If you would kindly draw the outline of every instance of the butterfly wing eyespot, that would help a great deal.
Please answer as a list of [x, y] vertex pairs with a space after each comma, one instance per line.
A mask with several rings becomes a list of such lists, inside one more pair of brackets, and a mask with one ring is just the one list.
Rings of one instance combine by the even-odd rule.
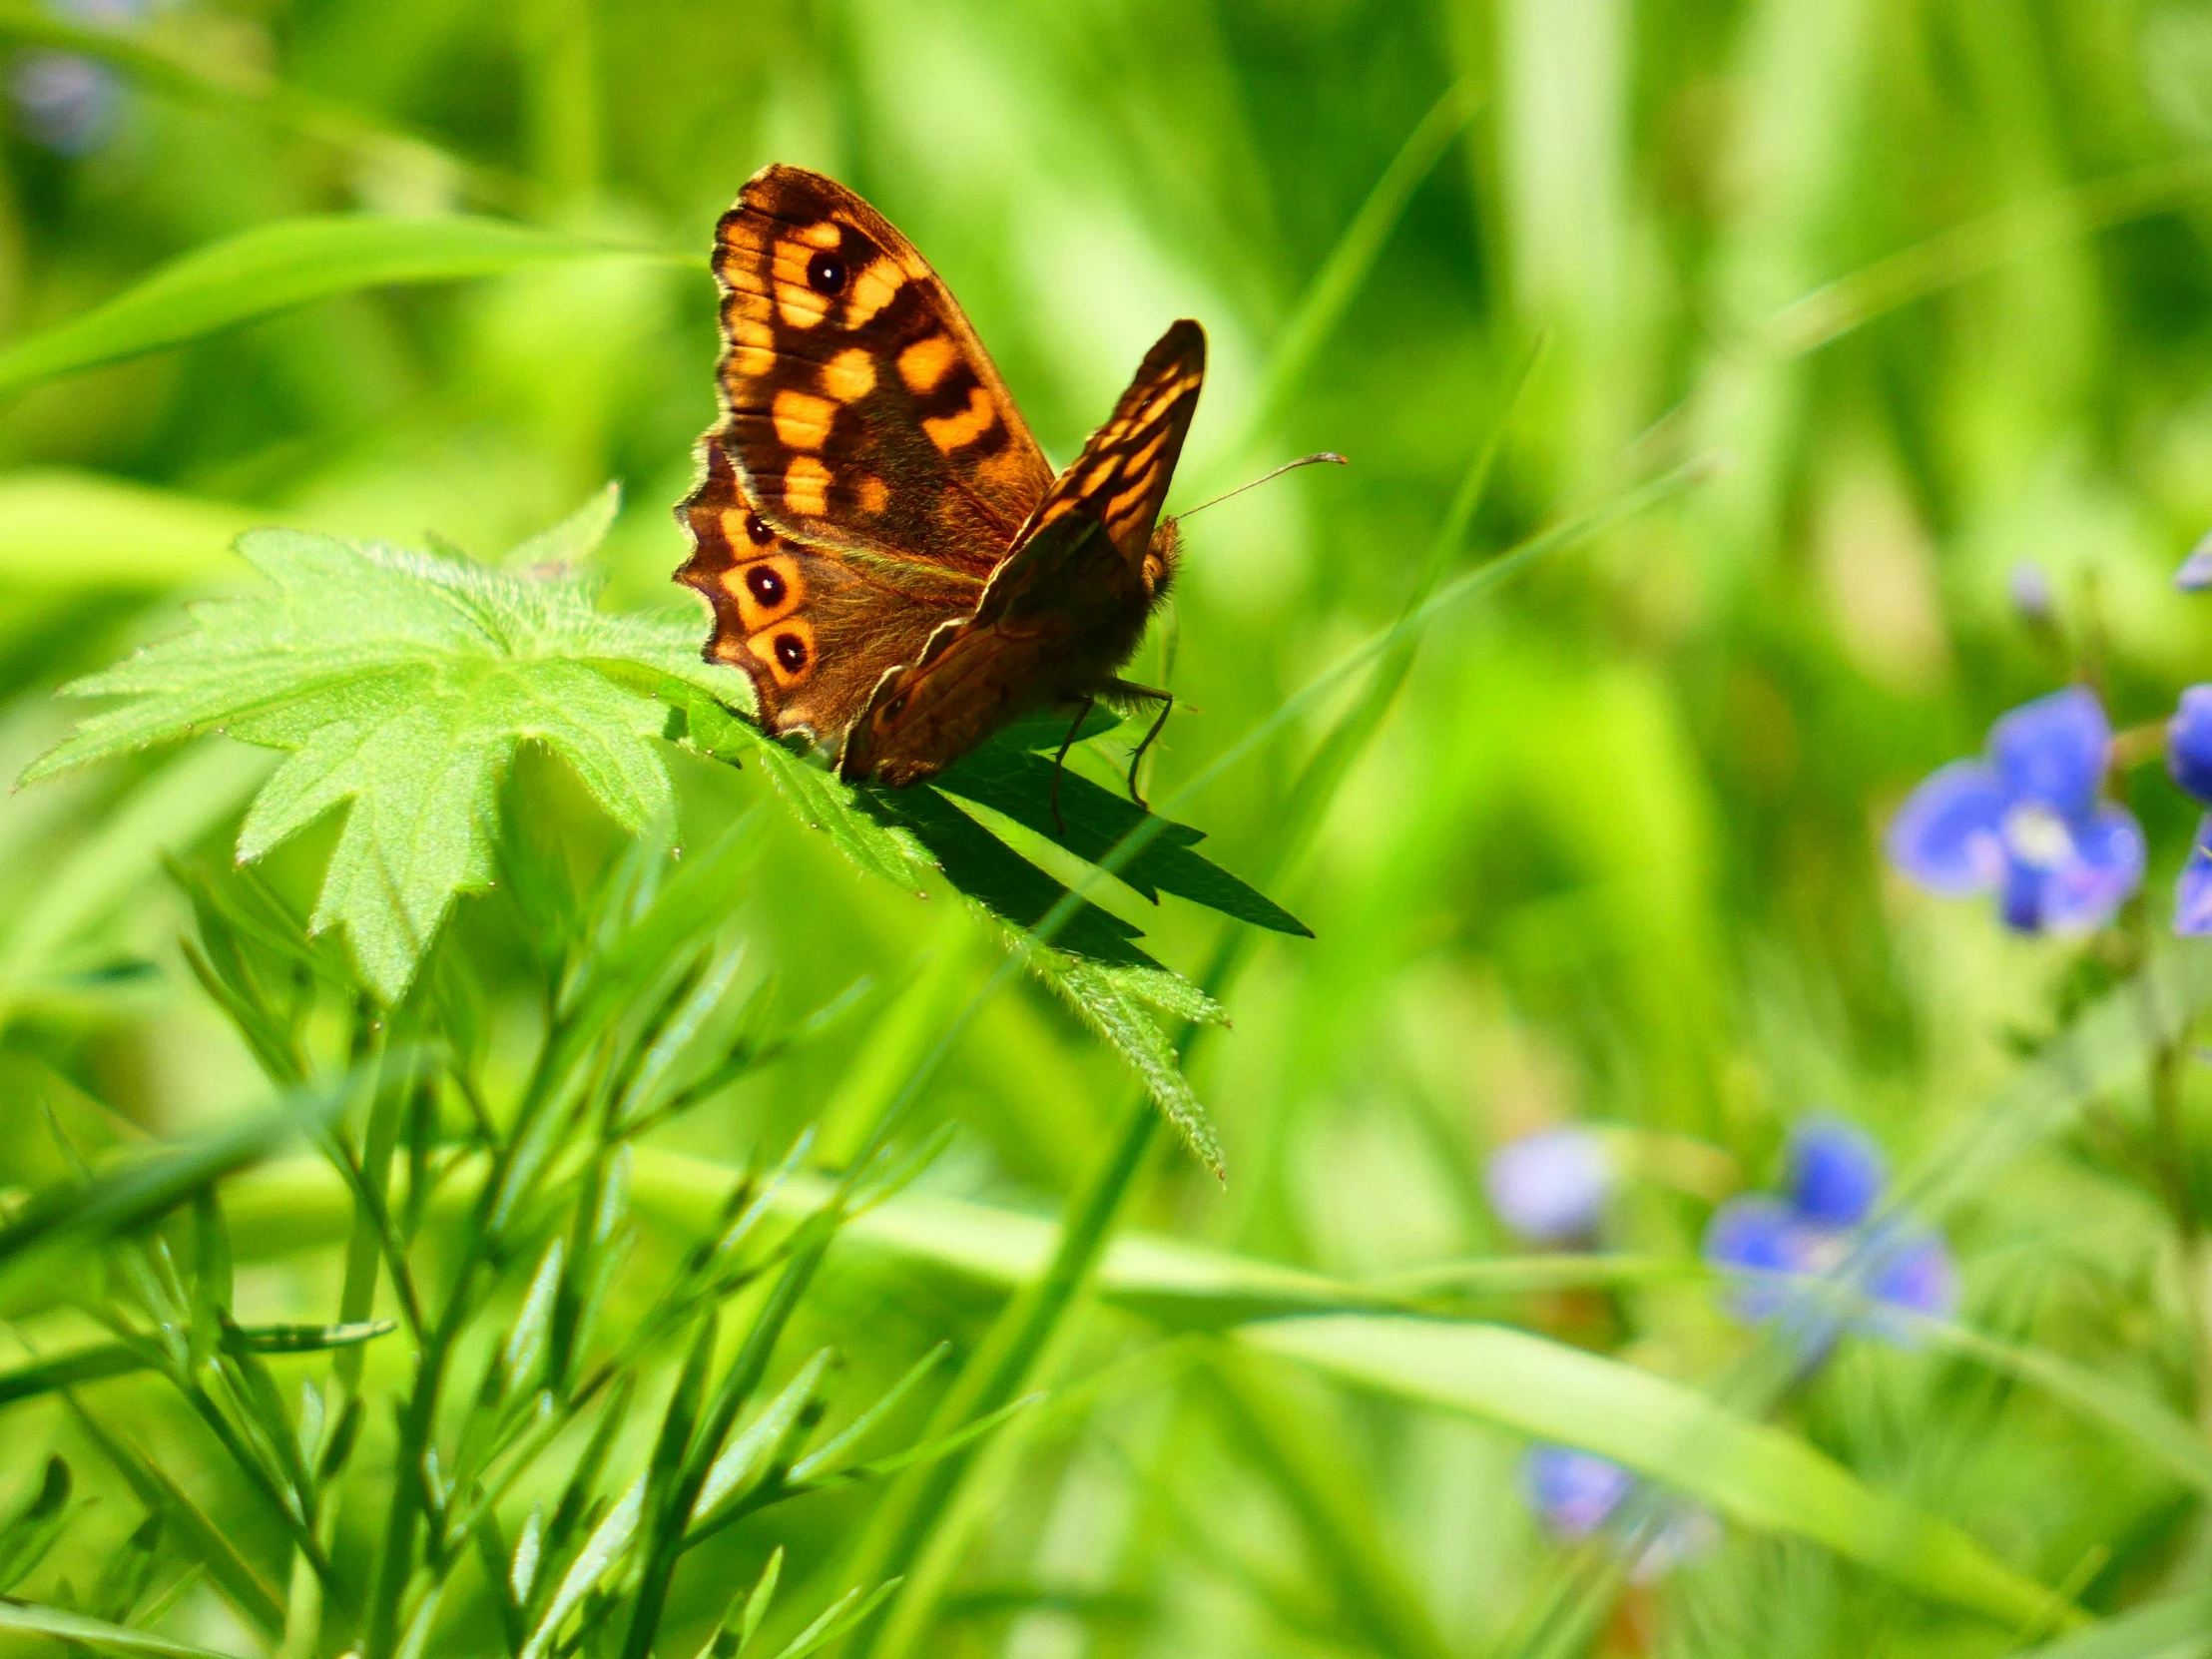
[[809, 283], [817, 292], [832, 297], [841, 292], [846, 282], [847, 269], [841, 258], [830, 253], [820, 251], [807, 262], [806, 276]]
[[[715, 439], [706, 444], [706, 476], [681, 511], [695, 549], [676, 577], [705, 596], [715, 616], [706, 656], [744, 671], [753, 684], [757, 719], [771, 734], [803, 733], [820, 742], [835, 743], [859, 711], [886, 663], [916, 659], [932, 627], [972, 606], [979, 583], [940, 580], [932, 587], [915, 581], [902, 594], [878, 573], [863, 574], [846, 561], [777, 532], [745, 497], [735, 468]], [[798, 651], [779, 644], [787, 634], [798, 642]]]

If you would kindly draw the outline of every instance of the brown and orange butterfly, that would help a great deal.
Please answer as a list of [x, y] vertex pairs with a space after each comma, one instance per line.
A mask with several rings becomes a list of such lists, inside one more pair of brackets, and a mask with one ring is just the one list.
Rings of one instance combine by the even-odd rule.
[[680, 508], [696, 548], [676, 577], [709, 598], [716, 623], [705, 654], [749, 673], [765, 730], [834, 748], [840, 777], [902, 787], [933, 776], [1013, 718], [1055, 705], [1086, 712], [1094, 701], [1166, 703], [1167, 694], [1117, 678], [1175, 573], [1177, 528], [1159, 515], [1201, 391], [1207, 346], [1196, 321], [1176, 321], [1146, 355], [1129, 389], [1071, 466], [1056, 477], [958, 303], [908, 241], [851, 191], [819, 174], [777, 164], [754, 176], [719, 224], [713, 266], [722, 292], [721, 419], [704, 439], [705, 477]]

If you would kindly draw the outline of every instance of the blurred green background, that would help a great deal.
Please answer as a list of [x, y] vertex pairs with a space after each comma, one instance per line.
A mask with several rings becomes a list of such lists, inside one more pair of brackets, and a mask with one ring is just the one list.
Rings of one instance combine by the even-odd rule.
[[[20, 394], [0, 408], [0, 749], [11, 773], [66, 729], [53, 687], [179, 625], [185, 602], [247, 581], [227, 542], [261, 523], [423, 545], [427, 530], [487, 558], [620, 477], [609, 604], [667, 607], [695, 441], [714, 415], [711, 226], [751, 171], [783, 159], [846, 181], [902, 228], [960, 297], [1051, 455], [1068, 459], [1168, 319], [1205, 321], [1213, 367], [1175, 499], [1183, 507], [1305, 449], [1347, 453], [1194, 520], [1172, 619], [1138, 661], [1196, 707], [1167, 728], [1155, 788], [1170, 791], [1398, 612], [1464, 471], [1532, 363], [1466, 557], [1480, 557], [1691, 455], [1713, 458], [1701, 483], [1433, 629], [1400, 703], [1274, 893], [1319, 936], [1265, 941], [1192, 1069], [1229, 1149], [1227, 1190], [1161, 1144], [1126, 1223], [1353, 1281], [1513, 1249], [1483, 1197], [1482, 1161], [1501, 1142], [1570, 1119], [1637, 1132], [1608, 1244], [1688, 1260], [1714, 1198], [1768, 1181], [1788, 1122], [1817, 1106], [1857, 1119], [1911, 1169], [2126, 961], [2005, 934], [1985, 908], [1918, 895], [1881, 867], [1880, 825], [1915, 780], [2087, 663], [2120, 725], [2160, 718], [2212, 654], [2212, 611], [2167, 582], [2212, 511], [2212, 4], [1950, 0], [859, 0], [748, 4], [647, 0], [118, 0], [75, 21], [123, 31], [143, 58], [69, 70], [28, 10], [0, 14], [16, 45], [0, 198], [0, 335], [64, 321], [196, 246], [302, 213], [486, 213], [667, 254], [351, 294]], [[1110, 1311], [1085, 1318], [1070, 1372], [1099, 1379], [1025, 1441], [933, 1651], [1022, 1655], [1370, 1651], [1376, 1626], [1301, 1602], [1326, 1541], [1273, 1452], [1206, 1391], [1184, 1347]], [[0, 1183], [54, 1180], [50, 1114], [97, 1138], [215, 1123], [261, 1090], [248, 1056], [183, 969], [160, 849], [220, 862], [259, 763], [219, 744], [0, 801]], [[1521, 1503], [1515, 1435], [1447, 1413], [1285, 1381], [1329, 1492], [1406, 1586], [1442, 1653], [1531, 1652], [1558, 1598], [1601, 1598], [1599, 1646], [1697, 1654], [2000, 1653], [2048, 1633], [1940, 1608], [1811, 1544], [1738, 1527], [1661, 1583], [1591, 1590]], [[2212, 1568], [2203, 1497], [2137, 1444], [1968, 1360], [1853, 1346], [1787, 1408], [1792, 1431], [2098, 1614], [2149, 1601]], [[2128, 1146], [2092, 1118], [2015, 1159], [1947, 1219], [1969, 1324], [2064, 1357], [2195, 1419], [2194, 1258]], [[685, 1125], [673, 1145], [719, 1159], [779, 1148], [808, 1120], [844, 1147], [997, 957], [967, 913], [869, 883], [780, 814], [755, 879], [731, 901], [799, 1009], [873, 975], [868, 1014]], [[959, 1127], [929, 1190], [1049, 1215], [1104, 1149], [1124, 1074], [1051, 998], [1027, 987], [993, 999], [963, 1035], [924, 1112]], [[1746, 1340], [1698, 1287], [1494, 1300], [1483, 1311], [1692, 1383], [1715, 1379]], [[972, 1343], [990, 1303], [943, 1275], [853, 1260], [815, 1310], [864, 1373], [890, 1375], [937, 1336]], [[1395, 156], [1456, 84], [1466, 104], [1333, 330], [1284, 377], [1283, 332]], [[1246, 868], [1328, 707], [1179, 808], [1230, 869]], [[0, 1408], [0, 1498], [29, 1491], [68, 1417], [50, 1400]], [[268, 1317], [327, 1318], [327, 1249], [253, 1269]], [[679, 760], [690, 836], [757, 800], [760, 779]], [[2184, 807], [2145, 776], [2155, 896], [2186, 848]], [[1163, 958], [1195, 974], [1215, 924], [1173, 904], [1145, 921]], [[765, 1533], [826, 1559], [855, 1511], [817, 1504]], [[44, 1572], [84, 1576], [132, 1515], [118, 1498]], [[2212, 1158], [2195, 1066], [2180, 1093], [2199, 1180]], [[2056, 622], [2022, 616], [2020, 566], [2047, 578]], [[312, 893], [313, 845], [281, 853], [276, 876]]]

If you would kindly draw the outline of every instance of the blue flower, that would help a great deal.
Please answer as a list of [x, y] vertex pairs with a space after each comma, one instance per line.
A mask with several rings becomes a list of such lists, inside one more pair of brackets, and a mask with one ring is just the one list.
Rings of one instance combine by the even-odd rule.
[[2186, 591], [2193, 591], [2212, 587], [2212, 532], [2208, 532], [2195, 546], [2175, 574], [2173, 580], [2176, 586]]
[[2093, 692], [2073, 686], [2022, 706], [2000, 719], [1991, 730], [1988, 760], [1952, 762], [1922, 782], [1893, 821], [1886, 841], [1891, 862], [1923, 885], [1944, 895], [1996, 891], [2005, 923], [2019, 931], [2078, 930], [2101, 925], [2135, 889], [2144, 874], [2145, 846], [2141, 830], [2126, 810], [2098, 798], [2110, 746], [2110, 727]]
[[[14, 60], [7, 87], [24, 135], [61, 156], [75, 158], [91, 154], [107, 144], [120, 126], [126, 90], [115, 70], [97, 59], [69, 52], [41, 50], [23, 53]], [[151, 9], [150, 0], [48, 0], [48, 11], [74, 22], [114, 27], [141, 21]]]
[[[1895, 1217], [1870, 1223], [1886, 1180], [1880, 1151], [1862, 1131], [1832, 1119], [1813, 1119], [1793, 1132], [1786, 1160], [1787, 1197], [1751, 1193], [1729, 1200], [1716, 1210], [1705, 1233], [1704, 1256], [1710, 1265], [1731, 1272], [1730, 1304], [1739, 1317], [1755, 1323], [1780, 1318], [1809, 1357], [1823, 1355], [1846, 1328], [1910, 1347], [1910, 1322], [1884, 1316], [1885, 1308], [1939, 1319], [1956, 1308], [1958, 1288], [1954, 1264], [1940, 1233]], [[1790, 1281], [1829, 1276], [1875, 1305], [1847, 1321]]]
[[1787, 1189], [1793, 1208], [1806, 1219], [1831, 1228], [1855, 1227], [1870, 1214], [1886, 1183], [1886, 1166], [1880, 1149], [1868, 1133], [1841, 1119], [1818, 1117], [1802, 1121], [1791, 1133], [1785, 1159]]
[[[2198, 801], [2212, 806], [2212, 684], [2186, 687], [2167, 729], [2167, 767], [2174, 784]], [[2212, 933], [2212, 813], [2200, 819], [2177, 886], [2173, 928], [2186, 936]], [[2198, 557], [2203, 557], [2212, 569], [2212, 551], [2200, 546]]]
[[1485, 1169], [1485, 1188], [1502, 1223], [1517, 1236], [1534, 1244], [1565, 1244], [1587, 1240], [1595, 1232], [1614, 1184], [1614, 1171], [1601, 1138], [1587, 1129], [1567, 1127], [1533, 1132], [1508, 1143], [1491, 1154]]
[[2200, 802], [2212, 806], [2212, 684], [2187, 687], [2181, 694], [2176, 712], [2168, 724], [2167, 761], [2169, 773], [2175, 785]]
[[1591, 1453], [1556, 1444], [1539, 1444], [1529, 1447], [1522, 1464], [1522, 1488], [1527, 1505], [1557, 1536], [1575, 1540], [1589, 1535], [1601, 1527], [1634, 1485], [1634, 1477], [1623, 1466]]
[[2178, 879], [2173, 927], [2176, 933], [2186, 935], [2212, 934], [2212, 815], [2206, 815], [2198, 824], [2187, 859]]
[[75, 158], [94, 153], [106, 143], [118, 126], [123, 95], [122, 85], [114, 70], [99, 61], [76, 54], [53, 51], [31, 51], [18, 57], [7, 84], [24, 136], [63, 157]]
[[[1526, 1504], [1556, 1537], [1576, 1543], [1598, 1532], [1640, 1483], [1630, 1471], [1609, 1459], [1565, 1445], [1538, 1443], [1524, 1453], [1520, 1482]], [[1625, 1540], [1634, 1550], [1628, 1576], [1644, 1582], [1710, 1547], [1719, 1533], [1715, 1517], [1701, 1507], [1675, 1500], [1662, 1500], [1656, 1511], [1638, 1525], [1644, 1541]]]

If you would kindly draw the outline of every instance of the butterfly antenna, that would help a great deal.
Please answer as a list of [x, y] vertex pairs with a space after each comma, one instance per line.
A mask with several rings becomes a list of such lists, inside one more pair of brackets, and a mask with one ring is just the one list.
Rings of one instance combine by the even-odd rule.
[[1348, 458], [1339, 453], [1324, 451], [1309, 454], [1277, 467], [1264, 475], [1175, 516], [1179, 521], [1293, 470], [1312, 464], [1320, 463], [1349, 464]]

